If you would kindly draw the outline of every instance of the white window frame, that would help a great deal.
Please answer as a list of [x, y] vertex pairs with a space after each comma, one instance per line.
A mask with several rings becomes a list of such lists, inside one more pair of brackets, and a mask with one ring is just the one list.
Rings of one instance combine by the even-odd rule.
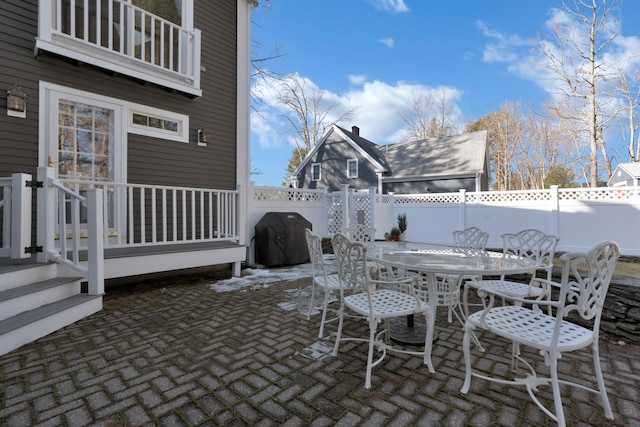
[[[320, 181], [321, 179], [321, 163], [312, 163], [311, 166], [311, 181]], [[317, 177], [316, 174], [316, 169], [317, 171]]]
[[[176, 141], [186, 143], [190, 142], [188, 133], [189, 125], [189, 116], [182, 114], [167, 111], [139, 104], [127, 103], [127, 112], [128, 118], [127, 129], [129, 133]], [[153, 118], [177, 122], [178, 126], [177, 132], [147, 126], [134, 123], [133, 118], [134, 114], [137, 114]]]
[[[348, 159], [347, 162], [347, 178], [358, 178], [358, 171], [359, 173], [358, 166], [358, 160], [356, 159]], [[351, 165], [354, 164], [355, 162], [355, 174], [351, 176]]]

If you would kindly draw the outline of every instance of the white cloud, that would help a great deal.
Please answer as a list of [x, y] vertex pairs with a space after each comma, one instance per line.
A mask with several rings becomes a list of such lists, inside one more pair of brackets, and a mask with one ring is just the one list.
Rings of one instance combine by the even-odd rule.
[[374, 5], [377, 9], [387, 12], [394, 13], [400, 13], [409, 12], [410, 10], [406, 5], [403, 0], [369, 0], [369, 2]]
[[493, 41], [485, 46], [482, 57], [482, 61], [486, 63], [503, 62], [512, 62], [517, 61], [520, 57], [520, 49], [534, 44], [533, 40], [525, 40], [517, 35], [507, 35], [499, 32], [482, 21], [477, 21], [475, 25], [482, 31], [483, 35]]
[[[388, 83], [378, 80], [368, 81], [364, 75], [353, 75], [348, 77], [354, 86], [344, 93], [335, 93], [328, 91], [322, 91], [324, 101], [334, 106], [332, 120], [340, 114], [353, 109], [358, 109], [351, 123], [343, 122], [339, 124], [348, 129], [353, 125], [359, 126], [361, 136], [377, 144], [383, 145], [400, 141], [405, 125], [400, 114], [407, 108], [408, 97], [432, 94], [434, 98], [440, 98], [445, 91], [447, 100], [452, 103], [456, 111], [461, 111], [457, 107], [462, 95], [461, 91], [452, 87], [433, 87], [405, 82]], [[278, 147], [287, 142], [282, 140], [289, 126], [281, 115], [283, 111], [277, 100], [277, 83], [272, 81], [264, 83], [270, 85], [269, 89], [254, 91], [269, 98], [262, 99], [265, 111], [254, 121], [256, 114], [252, 114], [251, 132], [262, 147]], [[312, 81], [305, 79], [307, 85], [321, 91]]]
[[351, 84], [357, 85], [361, 85], [365, 83], [367, 78], [366, 75], [361, 75], [349, 75], [349, 80]]
[[394, 45], [395, 43], [393, 38], [385, 38], [383, 39], [379, 39], [378, 41], [383, 44], [390, 48], [394, 47]]

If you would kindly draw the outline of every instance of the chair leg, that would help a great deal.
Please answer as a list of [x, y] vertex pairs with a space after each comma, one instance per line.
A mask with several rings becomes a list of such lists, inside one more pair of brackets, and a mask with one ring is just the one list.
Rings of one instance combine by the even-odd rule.
[[334, 348], [332, 354], [333, 356], [337, 356], [338, 351], [342, 333], [342, 330], [344, 318], [344, 307], [345, 306], [341, 305], [339, 313], [339, 320], [336, 337]]
[[566, 426], [559, 383], [558, 372], [557, 373], [558, 358], [554, 354], [549, 355], [550, 359], [550, 366], [549, 366], [551, 378], [551, 384], [553, 392], [556, 421], [559, 427], [564, 427]]
[[327, 289], [324, 290], [325, 294], [324, 305], [322, 313], [320, 328], [318, 337], [322, 340], [323, 336], [324, 326], [326, 322], [327, 311], [328, 307], [328, 302], [330, 294]]
[[371, 379], [373, 363], [373, 356], [375, 345], [375, 338], [376, 328], [370, 325], [369, 347], [367, 361], [366, 375], [365, 382], [365, 389], [371, 389]]
[[601, 366], [599, 356], [599, 346], [597, 341], [594, 341], [592, 349], [592, 353], [596, 377], [605, 415], [609, 420], [613, 420], [614, 418], [606, 390], [603, 378]]
[[312, 291], [309, 304], [309, 310], [307, 316], [307, 320], [310, 320], [311, 315], [314, 304], [315, 292], [316, 285], [315, 287], [315, 282], [312, 281]]
[[470, 347], [471, 339], [473, 332], [473, 326], [469, 324], [465, 324], [463, 340], [463, 352], [465, 364], [465, 378], [463, 386], [461, 390], [461, 394], [467, 394], [470, 388], [472, 373], [471, 360]]
[[423, 363], [426, 364], [430, 373], [435, 373], [431, 357], [434, 335], [434, 330], [436, 309], [433, 307], [425, 313], [426, 329], [424, 356]]

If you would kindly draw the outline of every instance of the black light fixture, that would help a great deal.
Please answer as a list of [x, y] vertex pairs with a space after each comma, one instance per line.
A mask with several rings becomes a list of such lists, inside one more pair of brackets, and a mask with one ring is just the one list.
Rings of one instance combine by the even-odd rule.
[[205, 129], [198, 129], [198, 143], [203, 145], [209, 143], [211, 140], [211, 133]]
[[15, 84], [13, 90], [7, 92], [7, 112], [8, 116], [19, 117], [24, 118], [26, 117], [27, 95], [21, 91], [21, 86]]

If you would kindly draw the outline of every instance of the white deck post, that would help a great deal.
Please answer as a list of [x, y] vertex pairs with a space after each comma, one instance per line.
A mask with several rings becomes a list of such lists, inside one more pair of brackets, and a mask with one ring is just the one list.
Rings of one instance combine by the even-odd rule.
[[19, 259], [28, 258], [32, 255], [24, 249], [31, 246], [32, 192], [32, 188], [27, 186], [27, 181], [31, 180], [32, 176], [28, 174], [16, 173], [12, 175], [11, 218], [11, 259]]
[[43, 186], [37, 189], [37, 225], [37, 244], [44, 249], [37, 254], [37, 262], [42, 263], [47, 263], [50, 259], [49, 255], [55, 248], [54, 244], [55, 224], [57, 213], [57, 205], [56, 201], [57, 189], [49, 186], [50, 181], [55, 177], [53, 168], [38, 167], [37, 172], [37, 181], [43, 182]]
[[100, 295], [104, 294], [104, 231], [103, 206], [102, 189], [91, 188], [87, 191], [88, 237], [88, 270], [87, 274], [88, 286], [88, 293], [91, 295]]

